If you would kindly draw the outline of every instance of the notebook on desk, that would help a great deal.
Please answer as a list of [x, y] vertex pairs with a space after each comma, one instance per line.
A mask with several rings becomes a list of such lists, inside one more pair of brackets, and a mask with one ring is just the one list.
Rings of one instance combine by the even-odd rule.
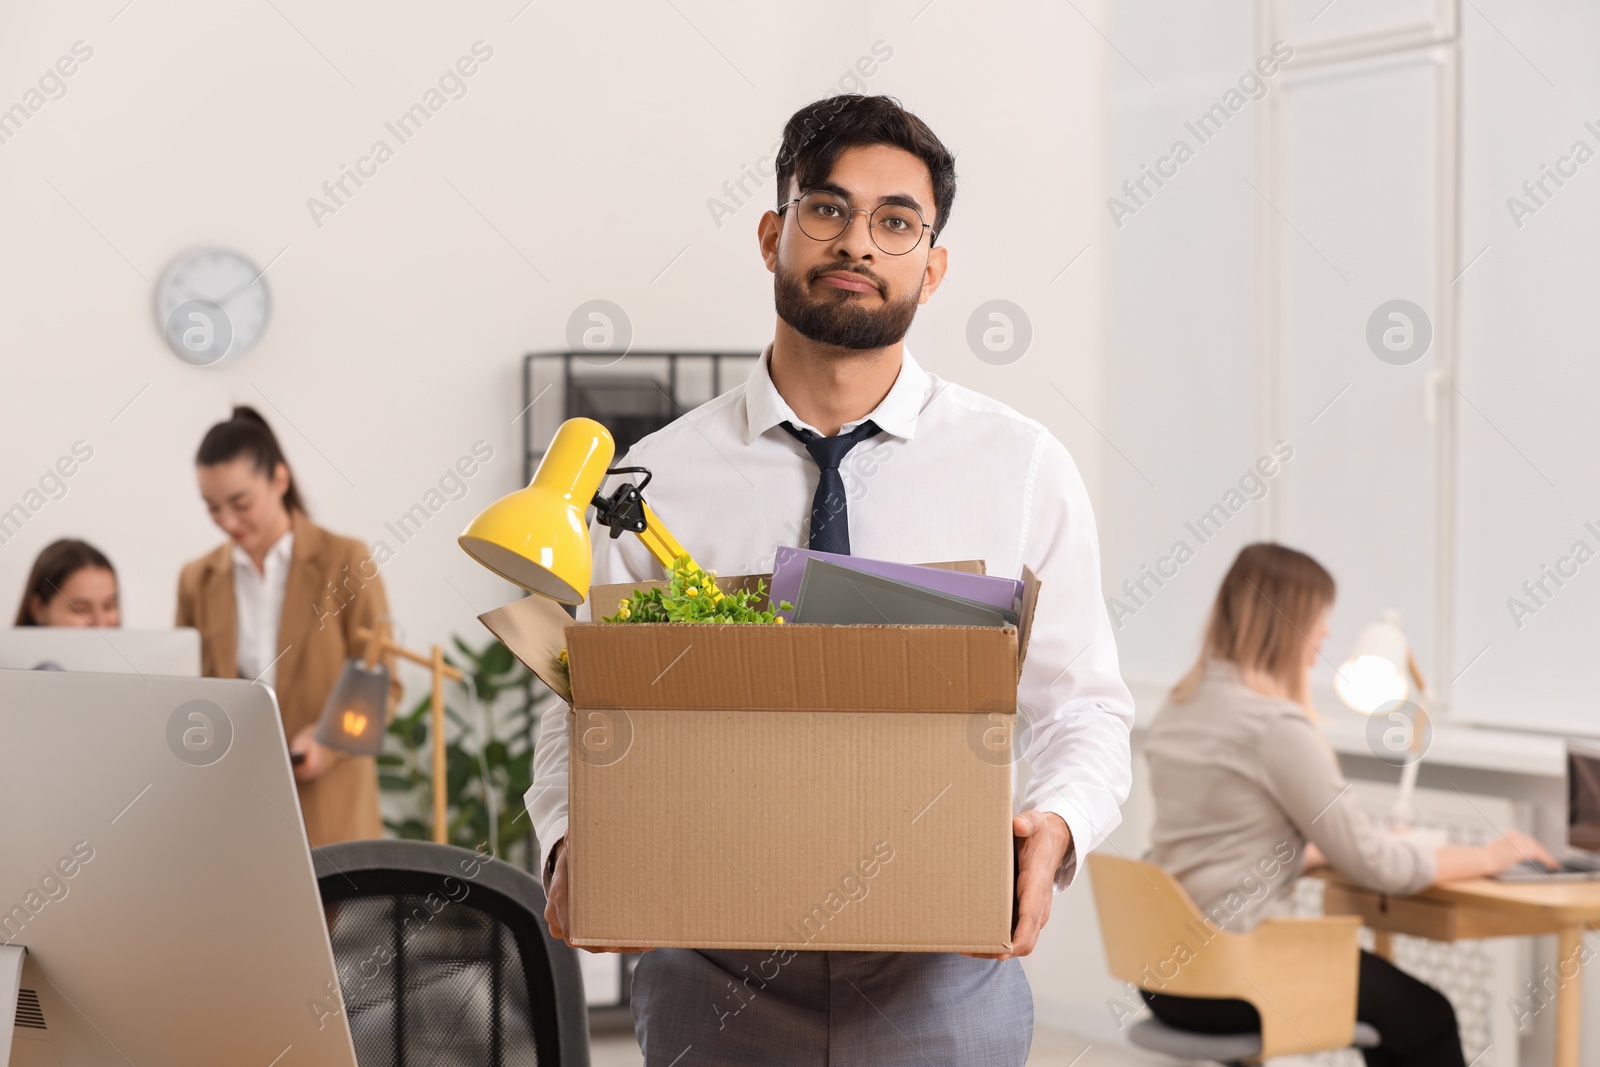
[[1531, 861], [1518, 864], [1494, 876], [1498, 880], [1508, 882], [1577, 882], [1600, 881], [1600, 746], [1592, 742], [1569, 739], [1567, 743], [1566, 791], [1567, 803], [1565, 840], [1543, 842], [1558, 862], [1558, 867], [1553, 870]]

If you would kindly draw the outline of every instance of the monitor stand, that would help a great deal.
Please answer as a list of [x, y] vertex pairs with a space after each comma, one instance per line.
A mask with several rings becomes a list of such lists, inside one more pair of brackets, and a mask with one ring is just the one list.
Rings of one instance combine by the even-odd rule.
[[15, 1023], [24, 960], [27, 948], [19, 945], [5, 944], [0, 946], [0, 1026], [5, 1027], [0, 1032], [4, 1037], [0, 1042], [0, 1067], [9, 1067], [12, 1049], [12, 1028]]

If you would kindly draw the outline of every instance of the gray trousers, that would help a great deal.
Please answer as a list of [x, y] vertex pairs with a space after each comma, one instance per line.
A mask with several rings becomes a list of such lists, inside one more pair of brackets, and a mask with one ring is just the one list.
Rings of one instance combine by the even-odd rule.
[[707, 1065], [772, 1065], [776, 1067], [1023, 1067], [1031, 1044], [1034, 1017], [1031, 990], [1019, 959], [997, 961], [944, 953], [733, 951], [666, 948], [646, 952], [638, 959], [633, 977], [632, 1012], [646, 1067], [703, 1067]]

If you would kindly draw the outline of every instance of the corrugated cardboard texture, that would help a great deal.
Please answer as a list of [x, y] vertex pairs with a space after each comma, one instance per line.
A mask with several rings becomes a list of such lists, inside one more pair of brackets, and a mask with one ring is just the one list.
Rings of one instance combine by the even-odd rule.
[[[1014, 907], [1009, 738], [1014, 737], [1017, 681], [1040, 585], [1027, 570], [1019, 627], [773, 626], [575, 623], [559, 605], [534, 595], [481, 616], [483, 623], [573, 708], [569, 834], [572, 940], [579, 945], [1008, 952]], [[654, 582], [591, 589], [595, 617], [614, 613], [619, 599]], [[752, 587], [760, 575], [718, 578], [723, 588]], [[555, 659], [563, 646], [569, 650], [572, 686]], [[982, 574], [982, 564], [947, 565]]]
[[1010, 773], [1008, 765], [976, 756], [973, 739], [994, 724], [988, 715], [890, 713], [636, 710], [577, 713], [577, 731], [604, 729], [604, 744], [591, 750], [574, 738], [568, 860], [572, 891], [569, 936], [579, 945], [1003, 952], [1009, 950], [1013, 904]]
[[1015, 710], [1017, 629], [1011, 627], [670, 624], [652, 625], [585, 623], [566, 627], [574, 702], [579, 706], [611, 708], [901, 710], [936, 711]]

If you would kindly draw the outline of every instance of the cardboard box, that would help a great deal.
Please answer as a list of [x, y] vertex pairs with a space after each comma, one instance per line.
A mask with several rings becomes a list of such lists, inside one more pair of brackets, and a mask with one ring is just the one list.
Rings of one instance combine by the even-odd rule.
[[[552, 601], [533, 595], [479, 618], [573, 709], [568, 846], [571, 942], [586, 946], [1009, 952], [1014, 909], [1011, 769], [1018, 679], [1039, 584], [1028, 571], [1019, 627], [578, 623]], [[657, 582], [592, 588], [593, 617], [613, 614], [620, 599]], [[749, 588], [768, 575], [717, 578], [723, 589]], [[567, 647], [571, 690], [556, 658]], [[981, 571], [981, 563], [941, 565]]]

